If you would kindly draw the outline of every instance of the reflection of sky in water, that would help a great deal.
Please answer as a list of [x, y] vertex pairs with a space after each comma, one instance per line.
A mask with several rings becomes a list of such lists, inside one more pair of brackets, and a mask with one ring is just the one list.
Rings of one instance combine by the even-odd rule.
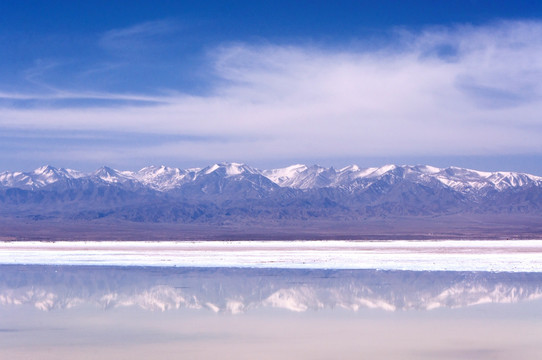
[[511, 359], [540, 359], [542, 350], [542, 273], [405, 272], [397, 271], [214, 269], [0, 266], [0, 358], [81, 359], [175, 359], [179, 358], [292, 359], [368, 358], [373, 359]]

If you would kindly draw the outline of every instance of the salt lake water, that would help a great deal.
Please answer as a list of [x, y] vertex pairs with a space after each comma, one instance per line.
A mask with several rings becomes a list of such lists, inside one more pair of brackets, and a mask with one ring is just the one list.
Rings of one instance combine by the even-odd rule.
[[542, 359], [542, 272], [486, 272], [373, 270], [367, 269], [310, 269], [126, 266], [34, 265], [0, 265], [0, 359], [346, 359]]

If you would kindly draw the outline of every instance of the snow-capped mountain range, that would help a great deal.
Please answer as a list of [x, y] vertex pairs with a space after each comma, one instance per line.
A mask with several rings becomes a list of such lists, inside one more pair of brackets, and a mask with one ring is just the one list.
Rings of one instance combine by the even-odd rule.
[[386, 165], [381, 167], [363, 168], [353, 165], [338, 169], [318, 166], [294, 165], [280, 169], [262, 170], [238, 163], [222, 163], [200, 168], [184, 169], [162, 166], [150, 166], [137, 171], [124, 171], [103, 167], [91, 173], [85, 173], [75, 170], [45, 166], [30, 172], [0, 172], [0, 215], [5, 216], [30, 217], [34, 219], [47, 218], [64, 218], [89, 220], [106, 217], [138, 222], [213, 223], [235, 222], [245, 219], [272, 221], [318, 219], [329, 221], [356, 221], [360, 219], [396, 216], [426, 216], [458, 214], [525, 214], [538, 215], [542, 213], [542, 177], [515, 172], [485, 172], [455, 167], [441, 168], [423, 165], [409, 166]]
[[164, 166], [149, 166], [137, 171], [123, 171], [110, 168], [105, 166], [91, 173], [85, 173], [71, 169], [57, 168], [47, 165], [30, 172], [0, 172], [0, 187], [5, 188], [16, 188], [28, 190], [45, 189], [56, 184], [61, 184], [67, 187], [75, 187], [78, 182], [94, 182], [100, 184], [128, 185], [132, 187], [147, 187], [154, 190], [165, 192], [181, 188], [188, 183], [193, 183], [206, 177], [227, 178], [238, 180], [254, 178], [265, 178], [280, 187], [297, 189], [336, 188], [351, 190], [366, 188], [381, 180], [392, 182], [403, 180], [429, 185], [434, 183], [459, 192], [498, 191], [529, 186], [542, 186], [542, 177], [522, 173], [508, 172], [485, 172], [457, 167], [439, 168], [425, 165], [411, 166], [386, 165], [381, 167], [360, 168], [356, 164], [339, 169], [321, 167], [317, 165], [309, 166], [299, 164], [283, 168], [268, 170], [260, 170], [240, 163], [221, 163], [202, 168], [182, 169]]

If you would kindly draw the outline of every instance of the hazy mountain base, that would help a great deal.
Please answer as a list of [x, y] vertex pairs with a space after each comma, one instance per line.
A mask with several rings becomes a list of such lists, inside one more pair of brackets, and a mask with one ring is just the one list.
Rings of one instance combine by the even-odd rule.
[[199, 223], [155, 223], [105, 219], [68, 221], [59, 219], [33, 220], [22, 218], [4, 217], [0, 219], [0, 241], [26, 240], [52, 241], [59, 240], [119, 240], [165, 241], [184, 240], [285, 240], [308, 239], [320, 240], [329, 239], [360, 239], [378, 240], [401, 239], [531, 239], [542, 238], [542, 216], [522, 215], [484, 215], [468, 214], [462, 215], [368, 218], [355, 221], [348, 220], [311, 219], [300, 221], [288, 221], [270, 220], [266, 221], [246, 220], [219, 224]]

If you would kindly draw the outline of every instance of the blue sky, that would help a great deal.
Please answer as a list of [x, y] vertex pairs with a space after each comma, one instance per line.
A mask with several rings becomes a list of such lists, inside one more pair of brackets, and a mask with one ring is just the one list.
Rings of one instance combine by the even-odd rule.
[[28, 170], [44, 164], [88, 170], [107, 165], [123, 169], [136, 169], [153, 163], [181, 167], [202, 166], [221, 161], [238, 161], [264, 168], [300, 163], [342, 166], [354, 163], [365, 167], [389, 163], [430, 164], [443, 167], [453, 165], [488, 170], [510, 170], [542, 174], [542, 1], [229, 1], [6, 1], [0, 2], [0, 170]]

